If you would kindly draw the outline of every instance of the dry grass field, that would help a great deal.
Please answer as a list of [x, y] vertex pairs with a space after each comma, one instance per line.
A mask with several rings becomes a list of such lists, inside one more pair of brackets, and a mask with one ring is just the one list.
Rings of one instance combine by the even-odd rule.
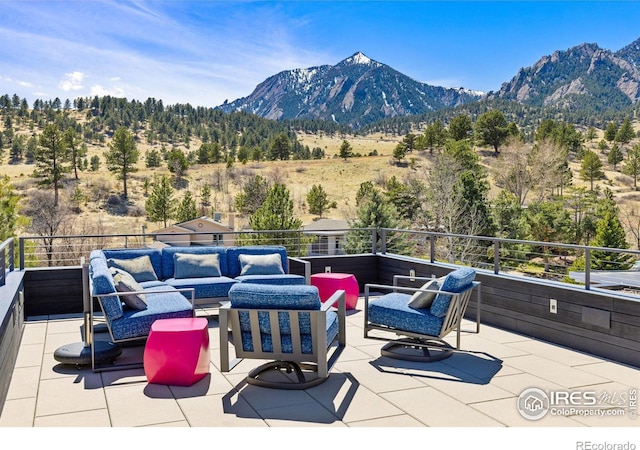
[[[379, 134], [364, 137], [313, 135], [303, 134], [298, 136], [299, 141], [311, 148], [320, 147], [325, 151], [325, 159], [304, 161], [292, 160], [241, 164], [237, 161], [230, 170], [224, 164], [196, 165], [189, 168], [184, 185], [176, 189], [174, 196], [178, 202], [186, 192], [190, 190], [200, 207], [200, 192], [205, 182], [212, 187], [211, 206], [206, 213], [220, 212], [225, 223], [229, 214], [234, 212], [234, 198], [245, 181], [259, 174], [269, 180], [284, 183], [288, 186], [293, 200], [296, 214], [306, 225], [316, 218], [307, 212], [306, 196], [313, 184], [320, 184], [328, 194], [330, 200], [337, 202], [337, 208], [329, 211], [327, 217], [339, 219], [355, 218], [355, 195], [362, 181], [371, 181], [378, 185], [393, 176], [402, 179], [411, 173], [425, 178], [431, 163], [431, 158], [426, 152], [409, 154], [406, 160], [413, 159], [413, 164], [401, 166], [395, 165], [391, 153], [401, 138]], [[81, 171], [77, 182], [70, 173], [66, 182], [69, 191], [78, 185], [86, 198], [77, 219], [83, 223], [100, 223], [99, 229], [110, 233], [141, 232], [143, 224], [149, 231], [161, 228], [162, 224], [148, 222], [144, 212], [145, 197], [144, 180], [153, 178], [154, 174], [169, 173], [167, 168], [149, 169], [144, 166], [144, 154], [153, 147], [140, 139], [138, 146], [141, 156], [137, 166], [138, 172], [132, 174], [128, 184], [129, 202], [125, 205], [110, 201], [122, 194], [122, 184], [107, 170], [103, 159], [97, 172]], [[602, 190], [606, 185], [613, 191], [621, 206], [626, 208], [635, 206], [640, 198], [640, 192], [634, 191], [632, 178], [614, 170], [606, 163], [606, 155], [601, 155], [606, 171], [606, 178], [597, 182]], [[35, 181], [31, 176], [35, 166], [24, 164], [7, 164], [7, 151], [0, 166], [0, 174], [8, 175], [19, 193], [25, 195], [29, 189], [35, 189]], [[336, 156], [344, 138], [349, 141], [355, 154], [369, 155], [375, 150], [378, 156], [362, 156], [344, 160]], [[570, 166], [574, 174], [573, 185], [589, 187], [579, 176], [580, 163], [573, 161]], [[88, 157], [95, 155], [102, 156], [107, 146], [90, 145]], [[481, 153], [481, 162], [489, 169], [495, 158], [488, 153]], [[247, 224], [247, 218], [235, 215], [235, 229]], [[192, 141], [190, 148], [179, 147], [186, 152], [197, 149], [200, 143]], [[597, 138], [586, 145], [598, 153]], [[492, 196], [499, 191], [492, 186]]]

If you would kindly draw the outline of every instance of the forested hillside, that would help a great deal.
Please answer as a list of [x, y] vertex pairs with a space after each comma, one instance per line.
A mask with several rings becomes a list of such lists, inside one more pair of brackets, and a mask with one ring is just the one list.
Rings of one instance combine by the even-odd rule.
[[[356, 134], [331, 122], [271, 121], [246, 113], [229, 113], [186, 105], [165, 105], [151, 98], [143, 102], [109, 97], [60, 101], [37, 101], [30, 107], [25, 100], [7, 95], [0, 97], [0, 159], [2, 170], [2, 236], [33, 234], [43, 235], [138, 231], [144, 226], [151, 230], [219, 211], [225, 221], [234, 216], [236, 228], [256, 225], [268, 197], [271, 209], [299, 219], [303, 225], [319, 217], [346, 219], [353, 227], [399, 227], [521, 239], [638, 248], [640, 237], [640, 212], [637, 208], [637, 180], [640, 175], [640, 146], [631, 113], [595, 127], [543, 115], [534, 117], [535, 108], [484, 102], [435, 117], [422, 116], [408, 128], [389, 129], [386, 121]], [[623, 235], [605, 233], [617, 227], [624, 230]]]

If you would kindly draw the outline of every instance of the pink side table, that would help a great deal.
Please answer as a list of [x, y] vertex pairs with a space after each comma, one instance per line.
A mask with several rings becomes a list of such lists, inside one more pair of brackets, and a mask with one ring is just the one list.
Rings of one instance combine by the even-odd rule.
[[355, 309], [357, 304], [359, 293], [359, 285], [354, 275], [345, 273], [319, 273], [311, 275], [311, 285], [318, 287], [320, 297], [323, 302], [330, 298], [337, 290], [345, 290], [346, 309]]
[[145, 374], [149, 383], [182, 386], [190, 386], [203, 378], [210, 372], [210, 361], [208, 323], [207, 318], [176, 318], [157, 320], [153, 323], [145, 346], [143, 361]]

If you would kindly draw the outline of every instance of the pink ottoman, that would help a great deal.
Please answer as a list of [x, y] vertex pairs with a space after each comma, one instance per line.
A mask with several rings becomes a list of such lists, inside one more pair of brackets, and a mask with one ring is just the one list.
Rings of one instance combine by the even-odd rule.
[[145, 346], [143, 360], [145, 373], [149, 383], [183, 386], [190, 386], [203, 378], [209, 373], [210, 365], [208, 322], [206, 318], [176, 318], [157, 320], [153, 323]]
[[311, 275], [311, 285], [318, 287], [320, 297], [323, 302], [330, 298], [337, 290], [345, 290], [346, 309], [355, 309], [357, 304], [359, 293], [359, 285], [354, 275], [345, 273], [319, 273]]

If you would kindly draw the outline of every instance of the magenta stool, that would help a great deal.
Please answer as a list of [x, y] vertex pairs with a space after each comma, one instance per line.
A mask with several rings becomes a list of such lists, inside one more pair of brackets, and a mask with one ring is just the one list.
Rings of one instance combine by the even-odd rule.
[[345, 273], [319, 273], [311, 275], [311, 285], [318, 287], [320, 299], [324, 302], [329, 298], [338, 290], [345, 290], [346, 309], [355, 309], [357, 304], [359, 293], [359, 285], [354, 275]]
[[149, 383], [182, 386], [190, 386], [203, 378], [210, 372], [210, 361], [208, 323], [207, 318], [177, 318], [156, 320], [152, 325], [144, 350], [144, 369]]

